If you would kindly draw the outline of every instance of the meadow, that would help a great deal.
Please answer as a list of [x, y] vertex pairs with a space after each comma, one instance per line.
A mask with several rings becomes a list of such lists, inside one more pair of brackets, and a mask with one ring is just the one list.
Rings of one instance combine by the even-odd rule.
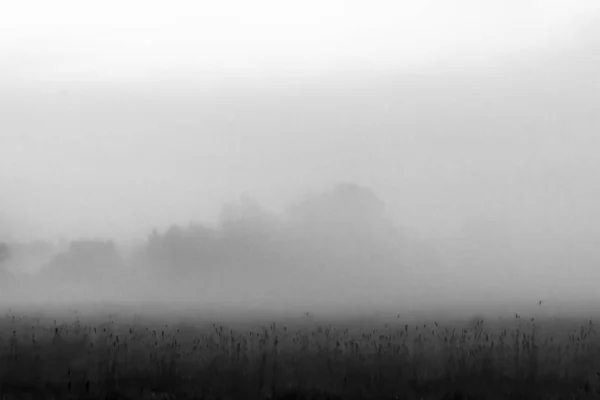
[[600, 344], [593, 320], [586, 318], [554, 318], [515, 314], [501, 319], [471, 316], [461, 319], [446, 316], [390, 315], [345, 317], [317, 316], [310, 312], [290, 315], [246, 312], [227, 312], [216, 307], [200, 309], [154, 305], [117, 306], [87, 304], [77, 305], [11, 307], [4, 310], [0, 325], [0, 390], [2, 398], [101, 399], [364, 399], [581, 399], [600, 397]]

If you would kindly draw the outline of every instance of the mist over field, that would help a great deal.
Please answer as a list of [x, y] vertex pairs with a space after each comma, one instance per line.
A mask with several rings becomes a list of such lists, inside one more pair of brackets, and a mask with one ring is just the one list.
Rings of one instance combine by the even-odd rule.
[[[535, 260], [525, 252], [508, 254], [497, 247], [508, 244], [498, 231], [482, 223], [468, 230], [462, 239], [466, 247], [447, 252], [415, 234], [406, 233], [387, 215], [384, 202], [368, 189], [351, 183], [340, 183], [322, 194], [309, 196], [278, 213], [271, 212], [249, 197], [243, 196], [238, 203], [224, 206], [216, 228], [194, 223], [151, 232], [146, 240], [125, 248], [112, 240], [79, 239], [57, 245], [42, 241], [5, 245], [3, 297], [5, 304], [69, 304], [81, 306], [95, 302], [139, 306], [146, 304], [172, 305], [173, 309], [221, 310], [240, 314], [262, 312], [291, 316], [312, 315], [381, 315], [421, 313], [463, 316], [472, 314], [497, 316], [532, 310], [541, 316], [576, 310], [590, 312], [589, 305], [596, 306], [592, 284], [589, 292], [584, 292], [584, 282], [572, 281], [562, 285], [564, 292], [552, 291], [557, 286], [544, 286], [544, 275], [502, 277], [510, 270], [519, 271], [509, 263], [503, 272], [493, 270], [502, 267], [501, 260], [517, 263], [527, 261], [544, 261], [544, 257]], [[467, 264], [459, 267], [451, 263], [462, 258]], [[545, 302], [543, 310], [538, 307], [538, 299]], [[556, 254], [549, 247], [548, 254]]]
[[[483, 7], [475, 13], [469, 5], [430, 13], [413, 10], [419, 23], [410, 24], [412, 14], [367, 12], [354, 3], [346, 16], [381, 28], [360, 41], [350, 26], [314, 21], [314, 33], [303, 33], [296, 18], [312, 18], [310, 14], [285, 13], [277, 24], [282, 40], [248, 28], [230, 34], [171, 11], [163, 13], [174, 30], [165, 37], [153, 29], [161, 14], [150, 6], [141, 18], [139, 34], [117, 20], [112, 29], [120, 44], [110, 42], [92, 12], [80, 15], [80, 35], [67, 35], [65, 31], [5, 24], [0, 57], [0, 224], [1, 301], [5, 304], [92, 301], [187, 304], [191, 306], [304, 313], [358, 313], [427, 311], [500, 314], [529, 309], [547, 315], [599, 307], [600, 257], [600, 159], [596, 151], [600, 146], [600, 50], [597, 3], [583, 2], [571, 9], [557, 1], [546, 8], [507, 6], [511, 11]], [[198, 24], [220, 32], [222, 41], [212, 47], [200, 39]], [[189, 47], [206, 51], [204, 58], [189, 56]], [[46, 34], [50, 45], [39, 45]], [[394, 15], [405, 23], [392, 24]], [[175, 25], [175, 13], [184, 19]], [[454, 20], [452, 27], [439, 23]]]
[[[322, 311], [330, 309], [362, 309], [411, 303], [414, 289], [431, 286], [425, 282], [432, 276], [443, 277], [443, 271], [432, 253], [418, 239], [404, 236], [386, 215], [384, 203], [369, 190], [352, 184], [338, 184], [330, 191], [298, 202], [279, 214], [270, 212], [249, 197], [242, 197], [239, 203], [224, 207], [218, 227], [213, 228], [197, 224], [181, 226], [174, 225], [162, 232], [153, 231], [144, 242], [126, 252], [112, 241], [92, 240], [75, 240], [61, 251], [40, 243], [29, 245], [29, 251], [23, 251], [24, 245], [14, 246], [14, 268], [27, 263], [27, 257], [20, 254], [18, 250], [32, 258], [36, 249], [40, 255], [51, 256], [40, 271], [20, 280], [30, 283], [26, 290], [16, 294], [21, 301], [32, 298], [73, 300], [96, 299], [119, 301], [187, 301], [252, 308], [308, 310]], [[8, 258], [7, 266], [13, 265]]]

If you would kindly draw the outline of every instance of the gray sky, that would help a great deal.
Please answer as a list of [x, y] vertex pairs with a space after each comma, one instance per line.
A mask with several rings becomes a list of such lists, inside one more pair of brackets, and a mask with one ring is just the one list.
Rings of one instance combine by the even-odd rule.
[[274, 1], [165, 2], [151, 1], [21, 1], [2, 6], [0, 22], [0, 235], [10, 238], [108, 236], [123, 240], [145, 235], [151, 228], [192, 221], [216, 221], [222, 204], [246, 193], [274, 211], [308, 193], [323, 191], [344, 180], [371, 187], [398, 222], [431, 237], [453, 237], [472, 221], [491, 219], [525, 235], [569, 232], [593, 237], [600, 221], [594, 206], [600, 198], [598, 143], [600, 92], [597, 71], [600, 66], [597, 24], [600, 7], [598, 1], [345, 1], [302, 1], [293, 6]]

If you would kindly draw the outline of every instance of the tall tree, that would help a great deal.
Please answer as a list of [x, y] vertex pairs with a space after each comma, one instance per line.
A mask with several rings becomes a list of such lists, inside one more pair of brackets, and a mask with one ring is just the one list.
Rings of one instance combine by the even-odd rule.
[[9, 289], [10, 285], [11, 276], [7, 269], [8, 260], [10, 259], [10, 247], [5, 242], [0, 242], [0, 294], [5, 293]]
[[4, 242], [0, 242], [0, 267], [4, 267], [4, 266], [10, 255], [10, 250], [9, 246], [5, 243]]

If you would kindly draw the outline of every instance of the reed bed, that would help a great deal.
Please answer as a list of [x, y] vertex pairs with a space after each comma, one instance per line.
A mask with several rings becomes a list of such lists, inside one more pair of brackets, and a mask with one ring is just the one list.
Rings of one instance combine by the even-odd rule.
[[407, 324], [398, 319], [375, 326], [312, 324], [286, 325], [277, 321], [262, 326], [232, 327], [215, 323], [152, 323], [132, 318], [128, 323], [109, 318], [101, 323], [84, 322], [76, 315], [71, 322], [47, 322], [31, 317], [7, 314], [0, 323], [0, 398], [146, 399], [155, 398], [199, 399], [474, 399], [580, 399], [600, 397], [600, 343], [592, 320], [571, 329], [549, 320], [538, 321], [534, 318], [517, 315], [503, 326], [491, 325], [480, 319], [463, 326], [435, 321]]

